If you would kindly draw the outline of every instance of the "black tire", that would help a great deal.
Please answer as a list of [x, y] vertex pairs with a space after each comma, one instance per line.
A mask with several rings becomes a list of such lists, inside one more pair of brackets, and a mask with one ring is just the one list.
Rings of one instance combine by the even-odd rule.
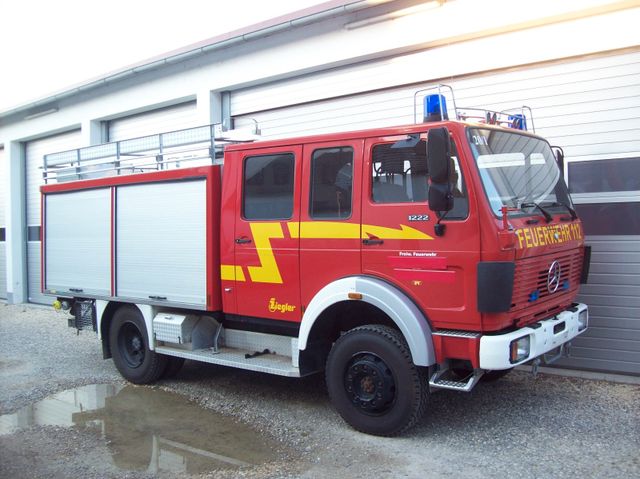
[[182, 368], [186, 359], [177, 357], [167, 356], [167, 363], [166, 367], [161, 376], [163, 379], [167, 379], [174, 378], [179, 372]]
[[160, 378], [167, 365], [167, 357], [156, 353], [149, 349], [149, 342], [144, 321], [140, 311], [134, 306], [123, 306], [115, 312], [109, 333], [109, 341], [114, 363], [116, 367], [123, 377], [134, 384], [150, 384]]
[[507, 369], [503, 370], [491, 370], [484, 373], [481, 379], [487, 382], [493, 382], [498, 380], [502, 378], [512, 371], [514, 369]]
[[352, 329], [338, 339], [333, 346], [329, 354], [326, 367], [326, 381], [329, 394], [334, 406], [345, 421], [358, 431], [379, 436], [395, 436], [403, 433], [416, 424], [421, 418], [425, 411], [428, 398], [428, 386], [425, 374], [413, 363], [409, 349], [402, 335], [394, 329], [379, 325], [367, 325]]

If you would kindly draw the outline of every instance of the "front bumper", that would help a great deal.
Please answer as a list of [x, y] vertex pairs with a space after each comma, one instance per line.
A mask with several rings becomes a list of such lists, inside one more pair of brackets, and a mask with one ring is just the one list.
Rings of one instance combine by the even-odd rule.
[[[570, 308], [553, 317], [505, 334], [489, 336], [482, 336], [480, 340], [480, 368], [487, 370], [498, 370], [509, 369], [543, 355], [569, 342], [587, 329], [588, 317], [588, 307], [584, 304], [575, 304]], [[511, 356], [511, 343], [529, 335], [530, 350], [527, 356], [518, 360], [517, 362], [513, 362]], [[581, 314], [583, 327], [581, 328]]]

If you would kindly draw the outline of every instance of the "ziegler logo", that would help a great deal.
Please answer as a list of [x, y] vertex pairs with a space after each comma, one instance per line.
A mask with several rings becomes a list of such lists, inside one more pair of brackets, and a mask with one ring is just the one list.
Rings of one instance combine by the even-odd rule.
[[270, 312], [274, 313], [275, 312], [285, 313], [289, 312], [293, 312], [296, 308], [296, 306], [291, 305], [288, 303], [280, 304], [275, 298], [271, 298], [269, 302], [268, 308]]

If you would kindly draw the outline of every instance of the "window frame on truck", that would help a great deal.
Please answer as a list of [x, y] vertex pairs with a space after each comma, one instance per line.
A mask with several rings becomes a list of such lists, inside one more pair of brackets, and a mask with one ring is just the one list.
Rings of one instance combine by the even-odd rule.
[[[262, 155], [252, 155], [245, 157], [243, 161], [242, 178], [242, 218], [249, 221], [282, 220], [289, 220], [293, 217], [295, 208], [294, 199], [296, 179], [295, 170], [295, 163], [296, 161], [294, 152], [275, 152]], [[287, 208], [287, 214], [269, 214], [265, 213], [259, 214], [251, 210], [256, 206], [251, 204], [250, 214], [247, 213], [247, 208], [248, 198], [257, 202], [265, 203], [265, 199], [269, 199], [269, 204], [273, 210], [273, 206]], [[286, 184], [287, 188], [285, 191], [286, 198], [279, 198], [279, 204], [276, 200], [277, 198], [266, 189], [264, 173], [272, 166], [272, 176], [267, 180], [272, 180], [272, 184], [267, 186], [282, 186]], [[276, 180], [276, 162], [286, 160], [288, 163], [287, 168], [288, 178], [286, 183], [279, 184]], [[249, 164], [255, 161], [269, 161], [266, 165], [262, 167], [248, 178], [247, 173], [255, 165]], [[263, 177], [263, 184], [256, 188], [256, 185], [251, 185], [248, 180], [257, 178], [260, 173]], [[256, 189], [260, 190], [264, 194], [259, 198], [253, 198], [252, 195]]]
[[[338, 146], [334, 147], [319, 148], [314, 150], [311, 157], [311, 167], [309, 195], [309, 217], [314, 220], [346, 220], [352, 218], [353, 208], [353, 201], [354, 149], [350, 146]], [[329, 194], [335, 193], [335, 200], [329, 206], [336, 206], [336, 214], [321, 214], [319, 201], [321, 186], [326, 186]], [[333, 181], [321, 182], [328, 172], [320, 167], [326, 165], [330, 162], [335, 162], [340, 168], [328, 169], [336, 172]], [[348, 196], [348, 214], [343, 214], [340, 199]], [[342, 157], [349, 154], [349, 158]], [[330, 158], [325, 155], [332, 155]]]

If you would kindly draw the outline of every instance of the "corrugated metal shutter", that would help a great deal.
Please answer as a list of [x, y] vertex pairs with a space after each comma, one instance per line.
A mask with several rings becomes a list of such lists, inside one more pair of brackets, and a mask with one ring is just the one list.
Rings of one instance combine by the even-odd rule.
[[146, 112], [109, 121], [108, 126], [108, 137], [109, 141], [116, 141], [183, 129], [199, 126], [198, 118], [196, 108], [196, 102], [188, 102], [182, 104]]
[[[536, 131], [554, 144], [563, 146], [568, 161], [639, 157], [640, 150], [640, 51], [626, 51], [468, 76], [445, 81], [454, 87], [457, 105], [499, 110], [526, 105], [533, 109]], [[374, 69], [377, 75], [390, 75], [395, 63], [386, 61], [387, 70], [371, 64], [360, 66], [360, 75], [354, 67], [316, 76], [311, 75], [275, 84], [233, 92], [232, 111], [237, 128], [252, 127], [254, 118], [258, 122], [263, 136], [272, 138], [341, 131], [414, 123], [414, 92], [438, 81], [425, 79], [425, 83], [386, 89], [374, 92], [341, 96], [358, 85], [364, 88], [371, 83], [367, 77]], [[561, 361], [562, 366], [613, 372], [640, 374], [640, 242], [637, 236], [589, 236], [586, 240], [594, 246], [591, 282], [582, 289], [581, 300], [591, 305], [591, 329], [575, 341], [574, 358]], [[637, 195], [613, 201], [639, 201]], [[580, 203], [598, 202], [584, 196]], [[273, 107], [276, 100], [283, 102], [281, 107]], [[397, 72], [398, 81], [402, 80], [402, 72]]]
[[52, 299], [41, 294], [41, 256], [40, 225], [41, 204], [39, 187], [43, 184], [42, 177], [43, 155], [50, 153], [74, 149], [81, 146], [81, 137], [80, 130], [70, 132], [28, 142], [25, 149], [26, 167], [26, 212], [27, 234], [27, 249], [28, 301], [35, 303], [50, 303]]
[[[640, 151], [640, 97], [637, 93], [640, 86], [640, 51], [628, 53], [574, 60], [465, 77], [445, 82], [454, 87], [458, 107], [482, 107], [498, 110], [526, 105], [533, 108], [536, 132], [565, 147], [566, 156], [577, 156], [603, 154], [627, 154]], [[402, 87], [263, 110], [249, 108], [250, 101], [254, 98], [257, 108], [264, 104], [259, 98], [270, 96], [264, 88], [241, 90], [232, 94], [232, 114], [238, 127], [250, 127], [256, 119], [264, 137], [284, 137], [414, 123], [414, 92], [438, 81], [425, 79], [425, 83]], [[334, 84], [328, 79], [323, 95], [329, 97], [333, 88], [337, 93], [346, 90], [343, 81], [356, 82], [365, 87], [370, 66], [364, 65], [361, 77], [352, 72], [349, 76], [339, 77], [341, 81]], [[298, 91], [308, 82], [312, 84], [312, 78], [305, 77], [286, 82], [287, 87]], [[290, 101], [305, 100], [298, 95], [291, 95]], [[286, 102], [288, 97], [282, 95], [282, 101]], [[282, 85], [276, 85], [279, 91], [283, 89]]]
[[574, 341], [570, 358], [562, 360], [559, 364], [564, 366], [636, 374], [640, 374], [640, 274], [638, 270], [640, 262], [640, 236], [587, 236], [587, 243], [592, 246], [592, 256], [589, 283], [582, 286], [579, 301], [589, 304], [590, 312], [590, 322], [588, 331]]
[[6, 166], [5, 161], [4, 148], [0, 148], [0, 298], [5, 299], [7, 298], [7, 284], [6, 261], [6, 201], [5, 196], [9, 186], [6, 178], [5, 171]]

